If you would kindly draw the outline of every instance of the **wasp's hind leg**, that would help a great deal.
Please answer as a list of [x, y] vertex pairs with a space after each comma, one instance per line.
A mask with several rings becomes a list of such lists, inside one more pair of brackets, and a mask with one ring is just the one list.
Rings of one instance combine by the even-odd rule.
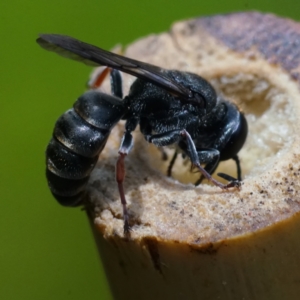
[[110, 75], [111, 91], [113, 95], [117, 97], [122, 99], [123, 98], [123, 94], [122, 79], [121, 74], [118, 70], [114, 69], [112, 69]]
[[100, 67], [97, 72], [97, 73], [88, 83], [88, 87], [91, 89], [96, 89], [100, 87], [103, 83], [107, 76], [110, 74], [110, 78], [111, 94], [115, 96], [122, 99], [123, 98], [123, 94], [122, 79], [121, 74], [118, 70], [109, 68], [110, 67]]
[[116, 179], [120, 196], [121, 202], [123, 207], [124, 229], [124, 233], [129, 236], [130, 230], [129, 217], [123, 184], [125, 177], [125, 165], [124, 160], [132, 148], [133, 146], [133, 138], [131, 133], [136, 127], [138, 123], [138, 119], [134, 118], [129, 118], [126, 122], [125, 128], [125, 132], [122, 138], [121, 144], [119, 150], [119, 156], [116, 165]]
[[119, 151], [119, 157], [116, 164], [116, 179], [118, 186], [121, 201], [123, 208], [124, 228], [124, 232], [125, 234], [129, 234], [130, 228], [129, 221], [129, 217], [128, 213], [127, 206], [123, 184], [125, 177], [125, 167], [124, 160], [127, 155], [130, 151], [133, 145], [133, 140], [132, 136], [130, 132], [125, 132], [123, 136], [123, 137]]

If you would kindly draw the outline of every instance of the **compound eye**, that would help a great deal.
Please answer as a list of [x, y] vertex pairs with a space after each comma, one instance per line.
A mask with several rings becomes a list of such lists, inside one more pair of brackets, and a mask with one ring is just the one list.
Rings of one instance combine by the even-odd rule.
[[232, 132], [231, 136], [227, 144], [223, 150], [222, 149], [221, 160], [226, 160], [231, 158], [238, 153], [243, 146], [245, 142], [247, 135], [248, 131], [248, 127], [247, 122], [244, 115], [241, 113], [239, 113], [239, 122], [234, 132]]

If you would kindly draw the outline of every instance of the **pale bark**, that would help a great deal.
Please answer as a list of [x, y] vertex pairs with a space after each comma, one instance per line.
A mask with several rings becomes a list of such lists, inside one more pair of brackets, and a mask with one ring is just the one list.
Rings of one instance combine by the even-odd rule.
[[[124, 183], [130, 216], [133, 224], [130, 241], [124, 238], [123, 231], [122, 209], [113, 172], [124, 124], [119, 124], [115, 127], [92, 175], [89, 186], [89, 200], [88, 211], [99, 250], [115, 299], [300, 299], [300, 220], [299, 213], [300, 171], [300, 84], [298, 72], [300, 65], [300, 24], [273, 16], [254, 13], [241, 13], [192, 20], [176, 23], [169, 32], [150, 36], [134, 43], [127, 48], [125, 55], [166, 68], [194, 72], [209, 80], [224, 97], [236, 102], [246, 114], [249, 124], [249, 137], [240, 155], [244, 179], [241, 190], [223, 192], [219, 188], [206, 184], [194, 187], [195, 175], [190, 175], [182, 160], [176, 162], [173, 179], [167, 178], [166, 173], [168, 163], [161, 160], [161, 153], [154, 147], [148, 144], [138, 131], [135, 135], [135, 147], [126, 159], [126, 179]], [[225, 162], [220, 166], [219, 171], [236, 176], [233, 162]], [[124, 75], [126, 90], [134, 78]], [[109, 83], [101, 88], [109, 92]]]

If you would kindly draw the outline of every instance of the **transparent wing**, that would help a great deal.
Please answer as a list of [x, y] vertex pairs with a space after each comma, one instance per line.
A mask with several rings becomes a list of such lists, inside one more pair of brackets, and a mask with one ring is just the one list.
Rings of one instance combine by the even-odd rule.
[[191, 96], [191, 92], [188, 88], [174, 80], [171, 72], [153, 65], [142, 62], [110, 52], [89, 44], [80, 41], [69, 36], [54, 34], [41, 34], [37, 41], [40, 46], [45, 49], [56, 53], [64, 57], [79, 61], [91, 66], [97, 66], [101, 65], [110, 67], [148, 81], [166, 90], [174, 95], [179, 97], [188, 98]]

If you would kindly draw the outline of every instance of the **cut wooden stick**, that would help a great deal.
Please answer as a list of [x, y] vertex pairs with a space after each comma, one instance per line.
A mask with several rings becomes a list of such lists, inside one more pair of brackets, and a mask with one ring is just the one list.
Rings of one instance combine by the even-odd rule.
[[[124, 237], [122, 211], [114, 173], [120, 139], [124, 130], [122, 124], [118, 124], [114, 129], [95, 169], [92, 174], [88, 190], [88, 201], [87, 210], [110, 285], [115, 299], [298, 299], [300, 292], [300, 219], [299, 215], [300, 165], [300, 23], [267, 14], [251, 12], [213, 16], [175, 23], [169, 32], [141, 39], [128, 47], [125, 54], [130, 57], [166, 68], [188, 71], [198, 74], [209, 80], [224, 97], [236, 102], [246, 114], [249, 125], [249, 137], [240, 157], [244, 180], [240, 190], [222, 191], [217, 187], [206, 184], [192, 186], [198, 175], [188, 173], [190, 166], [180, 159], [176, 160], [172, 174], [174, 178], [167, 178], [168, 162], [163, 161], [161, 152], [146, 142], [140, 133], [136, 131], [134, 149], [125, 160], [126, 176], [124, 185], [132, 226], [130, 239]], [[224, 162], [217, 171], [235, 176], [235, 162]], [[124, 74], [125, 94], [134, 78]], [[109, 91], [108, 83], [101, 88]]]

